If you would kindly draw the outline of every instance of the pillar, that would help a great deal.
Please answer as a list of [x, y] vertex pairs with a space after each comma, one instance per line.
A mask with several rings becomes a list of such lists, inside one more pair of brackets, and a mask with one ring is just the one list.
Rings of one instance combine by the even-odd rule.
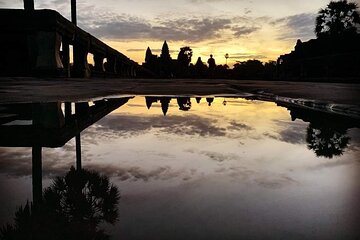
[[81, 133], [77, 134], [75, 138], [76, 146], [76, 169], [79, 170], [82, 168], [81, 159], [81, 141], [80, 134]]
[[42, 147], [40, 146], [33, 146], [32, 149], [32, 184], [33, 200], [34, 204], [40, 203], [42, 200]]
[[76, 0], [71, 0], [71, 19], [73, 24], [76, 25], [77, 25], [77, 21], [76, 10]]
[[90, 77], [90, 69], [87, 61], [88, 47], [81, 44], [74, 44], [73, 49], [73, 57], [74, 61], [73, 70], [73, 76], [76, 77], [82, 78], [86, 78]]
[[34, 0], [24, 0], [24, 9], [26, 10], [30, 10], [28, 11], [34, 10]]
[[93, 56], [94, 62], [94, 70], [96, 71], [103, 72], [105, 71], [104, 66], [104, 56], [100, 54], [94, 54], [94, 58]]

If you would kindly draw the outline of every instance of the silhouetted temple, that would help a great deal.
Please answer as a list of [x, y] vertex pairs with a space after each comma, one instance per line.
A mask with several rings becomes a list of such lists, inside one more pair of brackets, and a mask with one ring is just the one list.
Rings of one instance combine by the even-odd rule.
[[343, 79], [347, 81], [359, 81], [360, 75], [360, 34], [354, 35], [342, 35], [335, 37], [322, 37], [317, 39], [313, 39], [306, 42], [302, 42], [298, 40], [294, 50], [291, 53], [280, 56], [277, 61], [278, 70], [278, 77], [282, 80], [330, 80]]
[[148, 48], [147, 48], [145, 56], [145, 63], [143, 63], [143, 66], [147, 69], [156, 74], [156, 76], [161, 77], [173, 77], [174, 75], [174, 69], [173, 69], [176, 64], [176, 60], [171, 59], [169, 48], [167, 43], [165, 39], [162, 47], [160, 57], [157, 57], [159, 56], [153, 54], [149, 46]]

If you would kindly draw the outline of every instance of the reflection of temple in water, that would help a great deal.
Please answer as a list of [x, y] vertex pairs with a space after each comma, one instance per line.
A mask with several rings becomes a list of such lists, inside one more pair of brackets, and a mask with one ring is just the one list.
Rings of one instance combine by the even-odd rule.
[[179, 107], [179, 110], [186, 111], [190, 110], [191, 108], [191, 102], [190, 97], [178, 97], [177, 99], [177, 103]]
[[54, 148], [63, 146], [71, 139], [75, 137], [76, 147], [76, 165], [77, 169], [81, 169], [81, 144], [80, 133], [85, 129], [127, 102], [130, 98], [120, 98], [118, 99], [111, 99], [96, 101], [91, 106], [86, 102], [75, 103], [67, 102], [63, 103], [63, 108], [61, 102], [51, 103], [10, 104], [1, 106], [0, 124], [0, 146], [9, 147], [32, 147], [32, 171], [33, 193], [33, 202], [41, 201], [42, 195], [42, 148], [47, 147]]
[[[172, 98], [170, 97], [160, 97], [150, 96], [146, 96], [145, 99], [146, 105], [149, 110], [151, 108], [153, 103], [157, 103], [160, 102], [162, 110], [164, 116], [167, 114], [169, 107], [170, 102]], [[190, 97], [176, 97], [177, 104], [179, 108], [179, 110], [184, 111], [188, 111], [190, 110], [192, 105]], [[215, 98], [206, 98], [209, 107], [213, 103], [214, 99]], [[195, 97], [196, 101], [199, 105], [202, 98], [200, 97]]]
[[146, 105], [148, 109], [150, 109], [152, 105], [152, 103], [158, 103], [156, 102], [160, 101], [163, 114], [165, 116], [168, 110], [171, 99], [170, 97], [145, 97]]

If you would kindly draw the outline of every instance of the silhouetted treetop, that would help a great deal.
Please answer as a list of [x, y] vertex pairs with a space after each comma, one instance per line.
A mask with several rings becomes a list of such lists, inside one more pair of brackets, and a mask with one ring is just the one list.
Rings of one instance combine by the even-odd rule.
[[178, 60], [178, 64], [182, 66], [189, 66], [189, 65], [191, 61], [192, 55], [193, 53], [191, 48], [187, 46], [180, 48], [180, 52], [179, 52], [177, 60]]
[[332, 36], [346, 34], [357, 34], [357, 24], [360, 24], [360, 16], [358, 10], [357, 12], [358, 7], [355, 3], [349, 2], [346, 0], [342, 0], [340, 1], [332, 1], [328, 4], [326, 8], [320, 10], [316, 19], [316, 23], [315, 32], [317, 37], [328, 36]]

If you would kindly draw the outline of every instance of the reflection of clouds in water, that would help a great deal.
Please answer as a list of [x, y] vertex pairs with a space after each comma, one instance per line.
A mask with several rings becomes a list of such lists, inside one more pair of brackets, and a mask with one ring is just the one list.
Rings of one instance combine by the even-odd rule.
[[188, 149], [184, 151], [186, 152], [196, 154], [204, 155], [209, 158], [208, 159], [212, 160], [216, 162], [222, 162], [228, 160], [234, 160], [239, 159], [239, 156], [235, 154], [225, 154], [217, 152], [211, 151], [201, 151], [194, 149]]
[[224, 136], [226, 129], [216, 126], [216, 121], [209, 119], [193, 115], [194, 116], [169, 116], [165, 117], [161, 116], [149, 116], [145, 117], [140, 115], [110, 115], [97, 123], [97, 127], [102, 130], [110, 130], [115, 131], [119, 134], [130, 135], [138, 135], [151, 130], [152, 129], [159, 129], [165, 133], [180, 135], [189, 135], [212, 136]]
[[360, 160], [358, 159], [351, 159], [353, 160], [348, 159], [336, 160], [331, 161], [327, 159], [327, 161], [316, 165], [315, 166], [311, 166], [306, 169], [317, 171], [322, 170], [328, 168], [335, 168], [341, 166], [343, 166], [351, 164], [358, 163]]
[[140, 149], [136, 151], [137, 153], [137, 154], [146, 156], [149, 155], [156, 156], [160, 158], [161, 159], [175, 159], [177, 155], [164, 152], [161, 152], [153, 150], [142, 150]]
[[178, 178], [185, 180], [190, 180], [197, 170], [191, 169], [175, 169], [169, 166], [161, 166], [153, 167], [150, 169], [146, 169], [140, 166], [122, 166], [124, 167], [119, 166], [95, 164], [90, 164], [87, 168], [96, 170], [109, 176], [116, 177], [122, 181], [145, 181], [143, 182], [158, 181], [156, 180], [163, 181]]
[[308, 124], [300, 121], [295, 121], [290, 123], [285, 121], [278, 120], [274, 120], [277, 126], [278, 126], [282, 129], [275, 133], [265, 132], [263, 135], [270, 138], [281, 141], [293, 144], [305, 144], [306, 142], [306, 128]]
[[254, 130], [254, 128], [247, 125], [243, 123], [238, 123], [233, 120], [234, 121], [230, 121], [230, 126], [227, 127], [227, 130], [234, 131], [239, 131], [244, 130], [248, 131], [250, 130]]
[[126, 106], [129, 107], [144, 108], [146, 107], [142, 104], [127, 103]]
[[0, 172], [8, 175], [17, 176], [27, 176], [31, 174], [31, 166], [32, 162], [31, 157], [31, 149], [29, 148], [0, 148]]
[[[265, 187], [275, 188], [279, 188], [291, 183], [290, 178], [275, 173], [269, 177], [267, 173], [253, 170], [245, 166], [241, 166], [242, 162], [232, 166], [225, 165], [221, 167], [209, 168], [204, 173], [204, 169], [199, 170], [193, 166], [181, 167], [173, 167], [169, 165], [163, 165], [152, 167], [145, 167], [137, 165], [124, 166], [114, 165], [110, 165], [99, 163], [94, 163], [94, 158], [85, 165], [87, 169], [95, 170], [110, 177], [114, 177], [122, 181], [131, 181], [129, 182], [141, 181], [145, 182], [174, 180], [179, 181], [196, 181], [202, 179], [206, 175], [219, 174], [225, 177], [230, 177], [231, 179], [245, 181]], [[0, 165], [1, 173], [14, 177], [31, 176], [31, 148], [19, 148], [15, 150], [8, 148], [0, 148]], [[75, 153], [67, 153], [60, 151], [56, 151], [53, 149], [48, 149], [43, 152], [43, 176], [46, 178], [51, 178], [62, 175], [69, 170], [72, 165], [75, 165]], [[218, 162], [229, 161], [238, 159], [238, 156], [234, 154], [223, 154], [207, 151], [199, 151], [198, 154], [202, 154], [206, 156], [211, 160]]]
[[[348, 130], [348, 134], [347, 134], [350, 139], [348, 147], [349, 150], [356, 152], [360, 152], [360, 129], [358, 128], [352, 128]], [[359, 153], [357, 158], [360, 159], [360, 153]]]
[[278, 189], [286, 186], [295, 184], [299, 184], [297, 181], [288, 176], [284, 175], [280, 175], [276, 176], [272, 176], [260, 177], [253, 180], [260, 186], [271, 189]]
[[254, 175], [259, 173], [255, 172], [257, 171], [251, 170], [247, 167], [243, 166], [233, 166], [228, 168], [228, 176], [232, 177], [233, 178], [239, 178], [243, 179], [246, 178], [246, 179]]
[[[221, 137], [228, 136], [231, 138], [240, 137], [239, 135], [235, 136], [234, 132], [243, 135], [242, 130], [246, 131], [253, 130], [253, 128], [244, 123], [240, 123], [233, 121], [229, 121], [228, 126], [220, 127], [217, 121], [210, 118], [206, 118], [194, 115], [186, 116], [150, 116], [144, 117], [141, 115], [131, 115], [126, 114], [122, 115], [111, 115], [101, 120], [86, 130], [82, 136], [86, 142], [97, 145], [98, 138], [103, 138], [108, 139], [121, 137], [128, 138], [140, 135], [148, 132], [154, 130], [161, 132], [163, 134], [171, 134], [179, 136], [189, 136], [212, 137]], [[92, 136], [96, 134], [96, 139]]]
[[[167, 180], [176, 178], [180, 178], [184, 180], [189, 180], [197, 171], [193, 169], [174, 169], [169, 166], [160, 166], [149, 169], [146, 169], [139, 166], [132, 166], [124, 167], [111, 165], [107, 165], [99, 163], [92, 163], [97, 159], [93, 159], [86, 164], [86, 168], [95, 170], [109, 176], [116, 177], [123, 181], [127, 180], [132, 181], [136, 181], [140, 180], [144, 181], [159, 180]], [[0, 148], [0, 172], [13, 177], [31, 176], [32, 171], [31, 148], [15, 148]], [[71, 152], [69, 153], [52, 149], [45, 149], [42, 156], [43, 174], [44, 177], [49, 178], [62, 175], [69, 170], [71, 166], [75, 165], [75, 153]], [[89, 158], [92, 157], [88, 155], [85, 157]]]
[[[12, 176], [19, 177], [26, 176], [30, 176], [32, 172], [32, 155], [31, 148], [0, 148], [0, 172]], [[47, 178], [52, 178], [52, 177], [61, 175], [68, 171], [72, 165], [75, 165], [75, 152], [64, 151], [57, 149], [47, 149], [43, 148], [42, 155], [42, 160], [43, 176]]]
[[215, 169], [215, 173], [225, 175], [229, 177], [233, 180], [239, 181], [243, 183], [250, 184], [255, 184], [261, 187], [272, 189], [276, 189], [281, 188], [295, 184], [299, 184], [297, 181], [283, 173], [271, 173], [260, 170], [254, 170], [249, 168], [245, 166], [233, 166], [229, 167], [222, 167]]

